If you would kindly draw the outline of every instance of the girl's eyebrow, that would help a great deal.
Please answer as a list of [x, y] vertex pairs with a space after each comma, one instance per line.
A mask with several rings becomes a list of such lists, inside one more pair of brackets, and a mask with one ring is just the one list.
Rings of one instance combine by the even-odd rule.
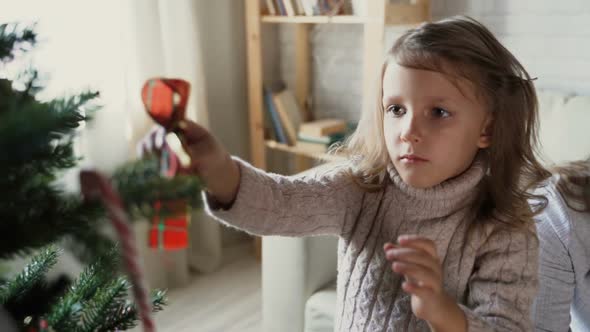
[[[442, 96], [428, 96], [423, 98], [428, 101], [430, 103], [436, 103], [453, 102], [453, 99], [448, 97]], [[399, 96], [387, 96], [383, 98], [383, 104], [387, 104], [395, 102], [399, 102], [403, 99]]]
[[401, 97], [397, 96], [384, 96], [383, 99], [383, 103], [386, 104], [387, 104], [400, 101], [401, 99]]

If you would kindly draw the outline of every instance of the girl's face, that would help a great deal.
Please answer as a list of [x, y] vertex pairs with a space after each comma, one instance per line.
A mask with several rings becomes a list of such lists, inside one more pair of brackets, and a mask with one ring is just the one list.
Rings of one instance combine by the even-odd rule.
[[488, 147], [490, 143], [489, 135], [491, 119], [483, 101], [478, 98], [473, 87], [468, 80], [460, 78], [453, 84], [444, 73], [403, 67], [395, 63], [389, 63], [386, 69], [383, 80], [383, 106], [385, 111], [383, 125], [385, 141], [389, 156], [404, 182], [415, 188], [429, 188], [460, 174], [469, 168], [479, 149]]

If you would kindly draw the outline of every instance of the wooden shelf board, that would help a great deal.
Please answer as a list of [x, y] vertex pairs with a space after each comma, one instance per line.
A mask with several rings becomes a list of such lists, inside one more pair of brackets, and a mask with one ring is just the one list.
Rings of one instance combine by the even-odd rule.
[[358, 16], [350, 15], [319, 16], [275, 16], [265, 15], [260, 20], [264, 23], [285, 23], [308, 24], [330, 24], [328, 23], [337, 24], [361, 24], [366, 22], [366, 18]]
[[345, 156], [318, 152], [311, 151], [295, 146], [291, 146], [271, 140], [266, 140], [265, 143], [268, 148], [285, 152], [301, 155], [308, 157], [326, 161], [341, 161], [345, 160]]
[[[317, 16], [301, 16], [303, 15], [293, 16], [263, 15], [260, 20], [264, 23], [282, 23], [305, 24], [363, 24], [372, 21], [369, 17], [351, 15]], [[422, 4], [390, 4], [386, 6], [385, 25], [394, 25], [415, 24], [427, 21], [429, 20], [429, 6]]]

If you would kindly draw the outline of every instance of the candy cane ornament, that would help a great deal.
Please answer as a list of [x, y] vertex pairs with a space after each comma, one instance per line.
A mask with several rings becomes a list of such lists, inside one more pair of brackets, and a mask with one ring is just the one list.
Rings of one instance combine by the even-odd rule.
[[132, 285], [133, 294], [139, 311], [140, 320], [142, 321], [144, 332], [155, 332], [155, 325], [152, 318], [152, 310], [140, 263], [134, 236], [133, 232], [131, 227], [121, 199], [104, 176], [95, 171], [91, 171], [87, 170], [80, 173], [81, 190], [85, 199], [102, 200], [107, 210], [108, 214], [117, 234], [123, 250], [123, 261]]

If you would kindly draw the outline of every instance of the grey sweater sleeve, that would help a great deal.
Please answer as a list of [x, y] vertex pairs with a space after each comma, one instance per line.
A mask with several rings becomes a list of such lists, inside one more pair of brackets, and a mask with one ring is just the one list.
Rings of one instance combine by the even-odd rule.
[[493, 331], [532, 331], [532, 325], [530, 315], [530, 309], [537, 289], [538, 243], [534, 230], [528, 231], [512, 231], [496, 229], [488, 237], [484, 244], [478, 250], [473, 273], [469, 279], [467, 305], [461, 306], [468, 320], [468, 332]]
[[239, 159], [234, 158], [238, 163], [241, 175], [237, 196], [231, 207], [227, 209], [215, 208], [209, 197], [205, 197], [207, 212], [224, 224], [231, 226], [256, 235], [306, 236], [311, 235], [340, 235], [345, 223], [354, 221], [360, 211], [362, 191], [349, 177], [344, 171], [346, 166], [342, 164], [336, 165], [313, 172], [308, 172], [298, 176], [284, 176], [264, 172]]
[[540, 243], [539, 276], [539, 290], [533, 308], [533, 319], [536, 331], [568, 331], [570, 323], [570, 310], [575, 288], [575, 279], [572, 261], [569, 252], [570, 218], [565, 210], [560, 207], [565, 205], [559, 195], [553, 192], [548, 192], [549, 206], [538, 216], [537, 229]]

